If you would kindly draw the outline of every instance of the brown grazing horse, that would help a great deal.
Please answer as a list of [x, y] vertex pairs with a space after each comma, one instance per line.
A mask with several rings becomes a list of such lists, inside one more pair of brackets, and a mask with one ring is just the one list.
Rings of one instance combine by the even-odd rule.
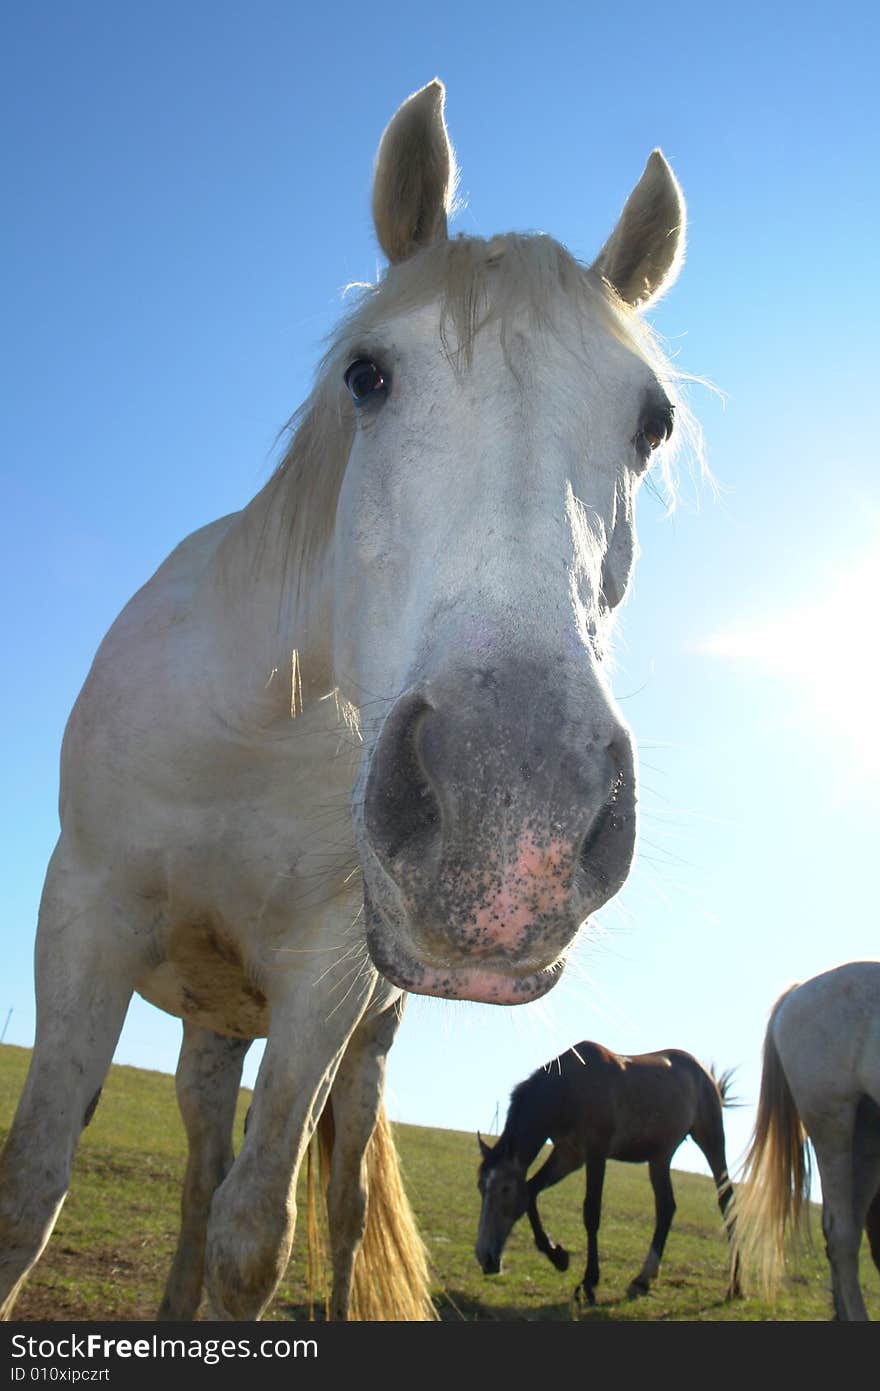
[[[616, 1054], [599, 1044], [585, 1040], [542, 1067], [514, 1089], [502, 1135], [493, 1148], [478, 1136], [482, 1157], [478, 1178], [482, 1204], [476, 1247], [477, 1258], [484, 1274], [499, 1274], [504, 1243], [516, 1221], [527, 1212], [537, 1246], [560, 1271], [569, 1268], [569, 1252], [549, 1239], [538, 1214], [537, 1195], [585, 1164], [587, 1171], [584, 1223], [587, 1234], [587, 1265], [574, 1297], [584, 1296], [593, 1305], [600, 1276], [598, 1242], [603, 1184], [607, 1159], [647, 1164], [655, 1197], [656, 1224], [644, 1265], [628, 1287], [630, 1298], [646, 1292], [657, 1275], [676, 1206], [670, 1175], [671, 1158], [688, 1135], [704, 1153], [715, 1181], [723, 1216], [734, 1193], [727, 1171], [722, 1109], [729, 1102], [730, 1071], [717, 1078], [688, 1053], [673, 1048], [631, 1057]], [[548, 1137], [554, 1146], [548, 1159], [530, 1179], [525, 1175]], [[734, 1274], [733, 1291], [738, 1293], [738, 1280]]]

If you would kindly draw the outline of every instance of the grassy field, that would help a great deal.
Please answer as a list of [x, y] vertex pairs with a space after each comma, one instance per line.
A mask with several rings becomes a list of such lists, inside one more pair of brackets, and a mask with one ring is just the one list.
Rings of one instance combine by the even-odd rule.
[[[504, 1274], [489, 1279], [481, 1274], [473, 1254], [479, 1207], [476, 1185], [477, 1145], [474, 1135], [403, 1125], [393, 1127], [410, 1196], [433, 1262], [435, 1302], [443, 1320], [695, 1320], [706, 1321], [827, 1320], [832, 1310], [818, 1218], [813, 1221], [813, 1246], [801, 1252], [777, 1303], [772, 1307], [755, 1298], [726, 1301], [726, 1250], [711, 1180], [679, 1171], [673, 1175], [678, 1206], [659, 1280], [649, 1296], [631, 1302], [625, 1297], [628, 1282], [641, 1266], [653, 1226], [653, 1204], [646, 1166], [608, 1165], [600, 1239], [602, 1277], [596, 1307], [583, 1311], [573, 1308], [570, 1295], [583, 1270], [585, 1239], [582, 1224], [583, 1176], [573, 1175], [541, 1199], [546, 1228], [572, 1252], [571, 1270], [561, 1275], [535, 1250], [526, 1220], [517, 1225], [506, 1248]], [[19, 1320], [153, 1319], [176, 1242], [180, 1187], [185, 1163], [185, 1145], [170, 1075], [125, 1067], [112, 1068], [97, 1111], [79, 1146], [71, 1189], [46, 1252], [22, 1292], [14, 1316]], [[289, 1268], [266, 1317], [281, 1320], [308, 1318], [304, 1247], [298, 1236]], [[26, 1070], [29, 1050], [0, 1045], [0, 1139], [9, 1127]], [[880, 1279], [863, 1246], [863, 1285], [872, 1318], [880, 1318]], [[250, 1094], [243, 1091], [236, 1126], [239, 1141]]]

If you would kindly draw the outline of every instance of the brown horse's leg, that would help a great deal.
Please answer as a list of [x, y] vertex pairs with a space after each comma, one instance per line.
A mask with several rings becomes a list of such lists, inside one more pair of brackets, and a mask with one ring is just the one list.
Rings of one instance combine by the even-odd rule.
[[[733, 1220], [728, 1221], [727, 1215], [733, 1196], [733, 1188], [728, 1171], [720, 1101], [709, 1102], [710, 1115], [701, 1119], [690, 1132], [691, 1137], [701, 1150], [707, 1160], [715, 1183], [718, 1204], [723, 1218], [729, 1244], [733, 1241], [735, 1224]], [[739, 1254], [735, 1254], [729, 1285], [728, 1297], [741, 1295]]]
[[655, 1198], [655, 1227], [648, 1253], [641, 1271], [630, 1284], [628, 1291], [630, 1298], [646, 1293], [659, 1271], [666, 1240], [676, 1208], [670, 1173], [670, 1157], [666, 1156], [661, 1160], [649, 1161], [649, 1174]]
[[527, 1183], [528, 1204], [527, 1213], [537, 1248], [550, 1259], [551, 1263], [561, 1272], [569, 1267], [569, 1253], [560, 1245], [556, 1245], [551, 1241], [542, 1224], [537, 1207], [537, 1197], [539, 1193], [563, 1179], [582, 1165], [584, 1157], [574, 1149], [561, 1145], [556, 1145], [545, 1163]]
[[727, 1298], [739, 1297], [741, 1293], [741, 1265], [739, 1253], [733, 1245], [735, 1233], [735, 1218], [728, 1219], [728, 1213], [733, 1197], [733, 1187], [722, 1155], [722, 1164], [717, 1170], [711, 1159], [713, 1178], [715, 1182], [718, 1202], [724, 1223], [729, 1246], [734, 1251], [732, 1267], [729, 1278]]
[[595, 1157], [587, 1156], [587, 1173], [586, 1194], [583, 1212], [583, 1218], [587, 1236], [587, 1262], [582, 1284], [575, 1288], [575, 1299], [579, 1298], [582, 1291], [589, 1305], [595, 1304], [595, 1289], [600, 1279], [598, 1245], [598, 1233], [600, 1222], [602, 1194], [606, 1164], [605, 1156]]

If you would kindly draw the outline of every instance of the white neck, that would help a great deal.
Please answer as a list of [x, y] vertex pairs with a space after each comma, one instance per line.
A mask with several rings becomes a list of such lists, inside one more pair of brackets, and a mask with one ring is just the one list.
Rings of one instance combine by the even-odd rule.
[[208, 684], [217, 699], [231, 705], [228, 716], [237, 725], [253, 725], [262, 730], [276, 720], [288, 720], [333, 689], [332, 643], [333, 639], [332, 546], [317, 556], [309, 579], [296, 574], [289, 560], [290, 543], [285, 526], [286, 509], [280, 505], [278, 484], [270, 482], [232, 522], [206, 569], [197, 599], [211, 651], [204, 654]]

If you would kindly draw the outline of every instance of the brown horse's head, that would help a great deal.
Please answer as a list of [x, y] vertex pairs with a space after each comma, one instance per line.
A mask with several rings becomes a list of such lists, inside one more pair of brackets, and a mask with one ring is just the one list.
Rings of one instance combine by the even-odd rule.
[[525, 1213], [528, 1203], [525, 1167], [501, 1140], [493, 1147], [477, 1135], [482, 1157], [478, 1172], [478, 1186], [482, 1201], [475, 1253], [483, 1273], [489, 1275], [500, 1273], [502, 1253], [509, 1234], [518, 1219]]

